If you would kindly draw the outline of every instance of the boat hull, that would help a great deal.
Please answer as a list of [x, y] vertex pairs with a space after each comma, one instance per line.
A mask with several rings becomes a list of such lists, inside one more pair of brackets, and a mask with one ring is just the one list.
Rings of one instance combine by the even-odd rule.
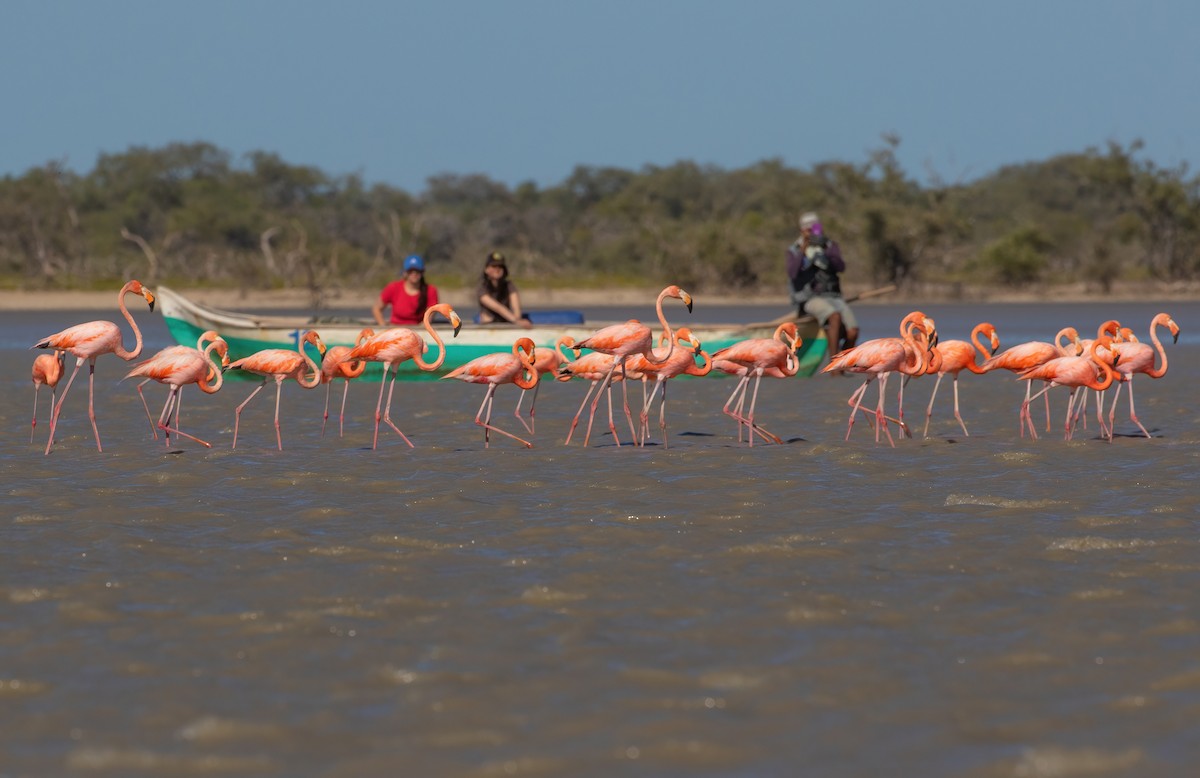
[[[230, 360], [239, 359], [266, 348], [296, 348], [302, 334], [309, 329], [316, 330], [328, 347], [353, 345], [362, 327], [376, 327], [368, 321], [306, 321], [299, 317], [256, 315], [218, 309], [196, 303], [166, 287], [155, 289], [156, 300], [171, 336], [181, 345], [194, 346], [199, 336], [207, 330], [215, 330], [228, 342]], [[518, 329], [504, 325], [475, 325], [465, 323], [455, 338], [449, 325], [434, 325], [446, 346], [446, 359], [438, 371], [423, 372], [410, 360], [398, 365], [397, 377], [403, 380], [435, 379], [477, 357], [510, 349], [516, 337], [528, 336], [539, 346], [552, 348], [559, 337], [570, 334], [578, 342], [607, 323], [535, 326], [531, 329]], [[711, 353], [746, 338], [772, 336], [771, 328], [747, 328], [743, 325], [688, 324], [706, 352]], [[802, 333], [804, 340], [799, 353], [800, 365], [798, 375], [811, 375], [820, 367], [826, 352], [824, 335], [814, 327], [810, 333]], [[378, 363], [369, 363], [360, 380], [380, 380], [384, 368]], [[422, 327], [415, 330], [429, 343], [431, 355], [436, 347]], [[310, 356], [319, 362], [315, 349], [309, 346]]]

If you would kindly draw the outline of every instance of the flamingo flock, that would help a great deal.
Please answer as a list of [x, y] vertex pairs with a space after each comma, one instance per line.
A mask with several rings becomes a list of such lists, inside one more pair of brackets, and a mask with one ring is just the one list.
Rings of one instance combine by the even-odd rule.
[[[1138, 373], [1156, 379], [1166, 374], [1169, 360], [1158, 331], [1165, 328], [1177, 343], [1180, 329], [1169, 315], [1161, 312], [1151, 319], [1148, 345], [1114, 319], [1101, 324], [1094, 339], [1081, 339], [1076, 328], [1063, 327], [1052, 342], [1028, 341], [1001, 352], [998, 328], [984, 321], [973, 328], [967, 340], [940, 340], [934, 319], [917, 310], [900, 320], [899, 336], [871, 340], [832, 355], [823, 373], [861, 375], [864, 381], [846, 400], [850, 409], [845, 437], [849, 442], [859, 413], [873, 429], [875, 443], [913, 436], [903, 413], [904, 386], [914, 377], [936, 375], [925, 412], [924, 438], [928, 438], [941, 379], [952, 376], [953, 416], [964, 436], [970, 437], [960, 401], [959, 376], [1009, 370], [1026, 388], [1019, 405], [1019, 431], [1038, 438], [1030, 408], [1045, 396], [1047, 432], [1051, 427], [1049, 395], [1058, 386], [1068, 390], [1062, 436], [1070, 441], [1081, 421], [1085, 426], [1088, 391], [1094, 393], [1100, 435], [1111, 442], [1120, 392], [1128, 386], [1129, 419], [1146, 438], [1152, 436], [1136, 415], [1132, 381]], [[527, 337], [517, 338], [510, 350], [484, 356], [450, 370], [443, 378], [487, 386], [473, 422], [484, 429], [484, 448], [490, 447], [492, 432], [532, 449], [532, 440], [499, 427], [491, 418], [496, 389], [509, 383], [523, 390], [513, 413], [532, 439], [538, 388], [547, 376], [563, 382], [579, 377], [590, 385], [570, 424], [564, 444], [569, 446], [585, 407], [591, 404], [583, 445], [588, 446], [602, 395], [607, 402], [609, 432], [615, 446], [622, 446], [613, 411], [613, 387], [618, 383], [633, 446], [646, 446], [650, 433], [650, 414], [657, 399], [663, 447], [667, 447], [667, 382], [680, 375], [730, 374], [738, 379], [721, 411], [737, 423], [737, 442], [782, 444], [782, 438], [761, 425], [756, 415], [761, 378], [788, 378], [798, 373], [800, 340], [795, 323], [780, 324], [771, 338], [750, 338], [708, 354], [689, 327], [671, 328], [663, 302], [676, 298], [691, 313], [693, 297], [674, 284], [660, 291], [654, 305], [661, 333], [635, 319], [603, 328], [577, 342], [565, 335], [552, 348], [539, 348]], [[274, 419], [277, 449], [284, 449], [280, 420], [283, 382], [292, 379], [304, 389], [327, 385], [321, 433], [325, 433], [333, 380], [344, 381], [338, 433], [342, 436], [349, 382], [363, 373], [367, 362], [382, 362], [384, 369], [375, 411], [372, 449], [378, 449], [381, 420], [410, 447], [414, 445], [391, 417], [398, 365], [410, 359], [423, 371], [435, 371], [446, 362], [446, 345], [432, 325], [435, 314], [447, 319], [457, 337], [462, 320], [449, 304], [438, 304], [428, 309], [421, 323], [438, 352], [427, 362], [430, 346], [416, 330], [396, 327], [379, 333], [363, 328], [353, 346], [326, 347], [317, 331], [303, 332], [295, 349], [267, 349], [231, 362], [226, 341], [215, 330], [202, 333], [195, 347], [171, 346], [136, 364], [124, 377], [145, 379], [136, 386], [155, 440], [160, 429], [169, 447], [172, 433], [210, 448], [212, 444], [180, 429], [181, 391], [189, 383], [210, 394], [220, 390], [225, 371], [236, 370], [262, 377], [260, 384], [234, 409], [233, 449], [237, 445], [242, 411], [271, 379], [277, 386]], [[153, 311], [154, 295], [137, 280], [128, 281], [118, 292], [117, 308], [134, 333], [134, 347], [126, 350], [119, 325], [104, 319], [77, 325], [39, 340], [32, 347], [50, 351], [35, 358], [31, 375], [35, 390], [30, 442], [36, 433], [38, 394], [43, 385], [51, 389], [51, 411], [45, 454], [51, 451], [65, 398], [84, 361], [89, 362], [89, 416], [98, 451], [102, 451], [94, 407], [94, 360], [108, 352], [130, 362], [142, 353], [142, 334], [124, 301], [128, 294], [142, 295]], [[157, 422], [153, 419], [141, 388], [152, 379], [170, 388]], [[902, 375], [894, 417], [886, 413], [886, 389], [890, 375]], [[636, 429], [628, 395], [630, 381], [642, 382], [642, 400]], [[77, 361], [60, 397], [56, 394], [69, 353]], [[871, 382], [879, 384], [873, 410], [863, 402]], [[528, 390], [533, 390], [527, 421], [520, 407]], [[1103, 394], [1115, 386], [1106, 413]]]

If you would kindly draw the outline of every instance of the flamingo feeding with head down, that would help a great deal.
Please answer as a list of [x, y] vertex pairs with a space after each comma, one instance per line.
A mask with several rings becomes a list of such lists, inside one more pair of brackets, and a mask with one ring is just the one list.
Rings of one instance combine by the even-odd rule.
[[[333, 380], [340, 378], [344, 383], [343, 397], [339, 417], [339, 438], [344, 436], [344, 413], [350, 379], [359, 377], [365, 371], [366, 361], [343, 362], [345, 357], [354, 347], [337, 345], [329, 348], [323, 358], [321, 368], [321, 382], [327, 387], [321, 432], [323, 438], [329, 414], [328, 408]], [[375, 333], [372, 328], [363, 328], [356, 338], [355, 345], [361, 345]]]
[[475, 418], [475, 423], [485, 429], [485, 448], [489, 447], [489, 432], [494, 431], [518, 441], [528, 448], [532, 448], [532, 443], [491, 424], [492, 401], [497, 385], [512, 383], [524, 390], [536, 387], [540, 375], [535, 364], [535, 346], [532, 340], [526, 337], [516, 339], [511, 352], [499, 352], [476, 358], [446, 374], [443, 379], [455, 379], [474, 384], [485, 383], [489, 386]]
[[[182, 386], [194, 382], [204, 393], [215, 394], [223, 385], [223, 372], [211, 361], [211, 354], [216, 351], [221, 359], [222, 368], [229, 365], [227, 341], [210, 331], [201, 336], [201, 341], [211, 340], [203, 351], [186, 347], [169, 347], [135, 366], [124, 378], [143, 376], [167, 385], [171, 388], [156, 427], [163, 430], [166, 443], [169, 448], [171, 431], [197, 442], [210, 449], [211, 444], [179, 429], [179, 410]], [[174, 426], [170, 426], [172, 415], [175, 419]]]
[[[1150, 326], [1150, 336], [1153, 346], [1133, 340], [1113, 344], [1112, 348], [1119, 358], [1115, 366], [1119, 380], [1110, 406], [1109, 421], [1109, 436], [1111, 437], [1117, 402], [1119, 398], [1122, 383], [1127, 383], [1129, 388], [1129, 397], [1130, 419], [1142, 432], [1146, 437], [1152, 437], [1137, 417], [1134, 405], [1133, 388], [1133, 376], [1139, 372], [1153, 378], [1160, 378], [1167, 373], [1168, 365], [1167, 354], [1157, 334], [1157, 327], [1166, 326], [1172, 335], [1174, 343], [1178, 343], [1179, 327], [1167, 313], [1158, 313], [1152, 320]], [[1156, 353], [1159, 357], [1159, 367], [1154, 367]]]
[[102, 451], [94, 409], [94, 375], [96, 359], [103, 354], [112, 353], [126, 361], [131, 361], [141, 354], [143, 346], [142, 333], [124, 304], [125, 294], [140, 294], [147, 302], [153, 312], [155, 296], [137, 280], [129, 280], [118, 293], [118, 308], [133, 330], [135, 341], [132, 351], [124, 348], [120, 329], [115, 323], [105, 320], [97, 320], [77, 325], [38, 341], [32, 348], [52, 349], [69, 352], [77, 358], [77, 362], [64, 390], [63, 396], [56, 402], [50, 422], [49, 437], [45, 451], [48, 455], [53, 443], [62, 405], [79, 370], [85, 360], [89, 362], [89, 415], [96, 441], [98, 451]]
[[[282, 383], [285, 379], [292, 378], [302, 387], [308, 389], [314, 388], [320, 384], [320, 366], [304, 352], [305, 343], [312, 343], [323, 357], [327, 349], [317, 332], [308, 330], [299, 337], [296, 351], [284, 349], [266, 349], [231, 363], [224, 370], [236, 369], [262, 376], [260, 384], [235, 410], [235, 427], [232, 448], [236, 448], [241, 411], [265, 385], [268, 379], [275, 379], [277, 392], [274, 421], [278, 449], [282, 451], [282, 443], [279, 416]], [[308, 378], [309, 370], [313, 374]]]
[[[713, 354], [713, 368], [741, 377], [721, 411], [734, 418], [738, 425], [738, 443], [742, 442], [742, 425], [748, 428], [748, 443], [752, 448], [755, 433], [764, 439], [781, 445], [781, 438], [757, 424], [754, 420], [758, 389], [763, 376], [782, 378], [793, 376], [798, 372], [799, 362], [795, 353], [801, 342], [795, 322], [786, 322], [777, 327], [771, 338], [751, 338], [740, 341]], [[751, 376], [755, 379], [748, 416], [742, 416], [742, 409]], [[735, 398], [738, 402], [731, 411]]]
[[[663, 302], [668, 296], [682, 300], [690, 313], [692, 309], [692, 297], [675, 284], [664, 288], [656, 298], [656, 312], [668, 345], [665, 355], [655, 355], [653, 348], [653, 335], [649, 327], [634, 319], [621, 324], [612, 325], [597, 331], [574, 346], [577, 352], [584, 348], [612, 356], [612, 363], [592, 400], [584, 446], [588, 445], [591, 430], [601, 393], [609, 386], [618, 367], [624, 372], [628, 358], [635, 354], [642, 354], [650, 364], [662, 364], [673, 352], [675, 344], [671, 329], [663, 312]], [[632, 413], [628, 403], [626, 384], [622, 383], [624, 408], [635, 444], [639, 438], [633, 427]], [[616, 444], [620, 445], [615, 426], [610, 419], [610, 431]], [[565, 442], [569, 443], [575, 426], [574, 422]]]
[[[438, 356], [431, 362], [425, 362], [423, 356], [429, 348], [424, 339], [415, 331], [402, 327], [392, 328], [373, 335], [346, 354], [342, 361], [363, 360], [383, 363], [384, 369], [376, 411], [372, 450], [377, 448], [379, 425], [381, 418], [412, 448], [412, 443], [389, 417], [398, 366], [410, 358], [422, 371], [435, 371], [442, 365], [446, 356], [445, 344], [432, 325], [432, 316], [439, 314], [449, 319], [453, 330], [453, 336], [457, 338], [461, 325], [461, 319], [450, 305], [442, 303], [430, 306], [423, 316], [423, 326], [438, 348]], [[384, 384], [388, 385], [387, 407], [383, 407]]]
[[55, 404], [56, 394], [56, 388], [64, 372], [65, 360], [65, 352], [59, 351], [52, 354], [40, 354], [35, 358], [32, 368], [32, 381], [35, 387], [34, 409], [32, 418], [30, 443], [33, 443], [37, 420], [38, 395], [43, 385], [50, 387], [51, 393], [51, 413]]
[[[970, 341], [952, 340], [940, 341], [933, 349], [941, 358], [940, 366], [937, 370], [937, 379], [933, 388], [927, 409], [925, 427], [923, 436], [927, 438], [935, 398], [942, 379], [947, 373], [951, 374], [954, 397], [954, 415], [965, 435], [970, 436], [960, 413], [958, 383], [959, 373], [965, 369], [976, 374], [984, 373], [976, 359], [976, 354], [982, 354], [984, 361], [989, 360], [1001, 344], [994, 325], [984, 322], [976, 325], [971, 332]], [[981, 335], [989, 338], [990, 348], [984, 346], [979, 339]]]

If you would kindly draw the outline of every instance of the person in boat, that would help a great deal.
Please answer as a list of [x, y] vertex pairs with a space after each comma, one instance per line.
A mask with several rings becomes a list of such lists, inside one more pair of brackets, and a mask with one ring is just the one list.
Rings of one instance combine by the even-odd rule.
[[805, 212], [799, 219], [801, 234], [787, 250], [787, 270], [791, 286], [791, 298], [798, 308], [798, 315], [812, 315], [826, 332], [828, 341], [828, 353], [832, 355], [855, 345], [859, 332], [857, 319], [841, 294], [839, 276], [846, 268], [839, 245], [825, 234], [816, 212]]
[[405, 258], [403, 265], [403, 278], [390, 283], [381, 291], [379, 299], [375, 304], [372, 311], [376, 323], [382, 326], [386, 324], [384, 317], [384, 309], [391, 306], [390, 323], [394, 325], [411, 325], [420, 324], [427, 309], [438, 304], [438, 289], [424, 279], [425, 263], [421, 256], [414, 254]]
[[504, 255], [496, 250], [487, 255], [476, 294], [480, 308], [479, 323], [511, 323], [526, 328], [533, 327], [529, 317], [522, 312], [518, 290], [515, 284], [508, 279], [508, 271]]

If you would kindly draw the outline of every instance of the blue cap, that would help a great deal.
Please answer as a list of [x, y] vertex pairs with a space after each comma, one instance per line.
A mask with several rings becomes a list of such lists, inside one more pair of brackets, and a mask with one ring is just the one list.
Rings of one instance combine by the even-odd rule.
[[403, 264], [403, 268], [405, 272], [412, 270], [418, 270], [424, 273], [425, 267], [424, 261], [420, 255], [413, 254], [406, 257]]

